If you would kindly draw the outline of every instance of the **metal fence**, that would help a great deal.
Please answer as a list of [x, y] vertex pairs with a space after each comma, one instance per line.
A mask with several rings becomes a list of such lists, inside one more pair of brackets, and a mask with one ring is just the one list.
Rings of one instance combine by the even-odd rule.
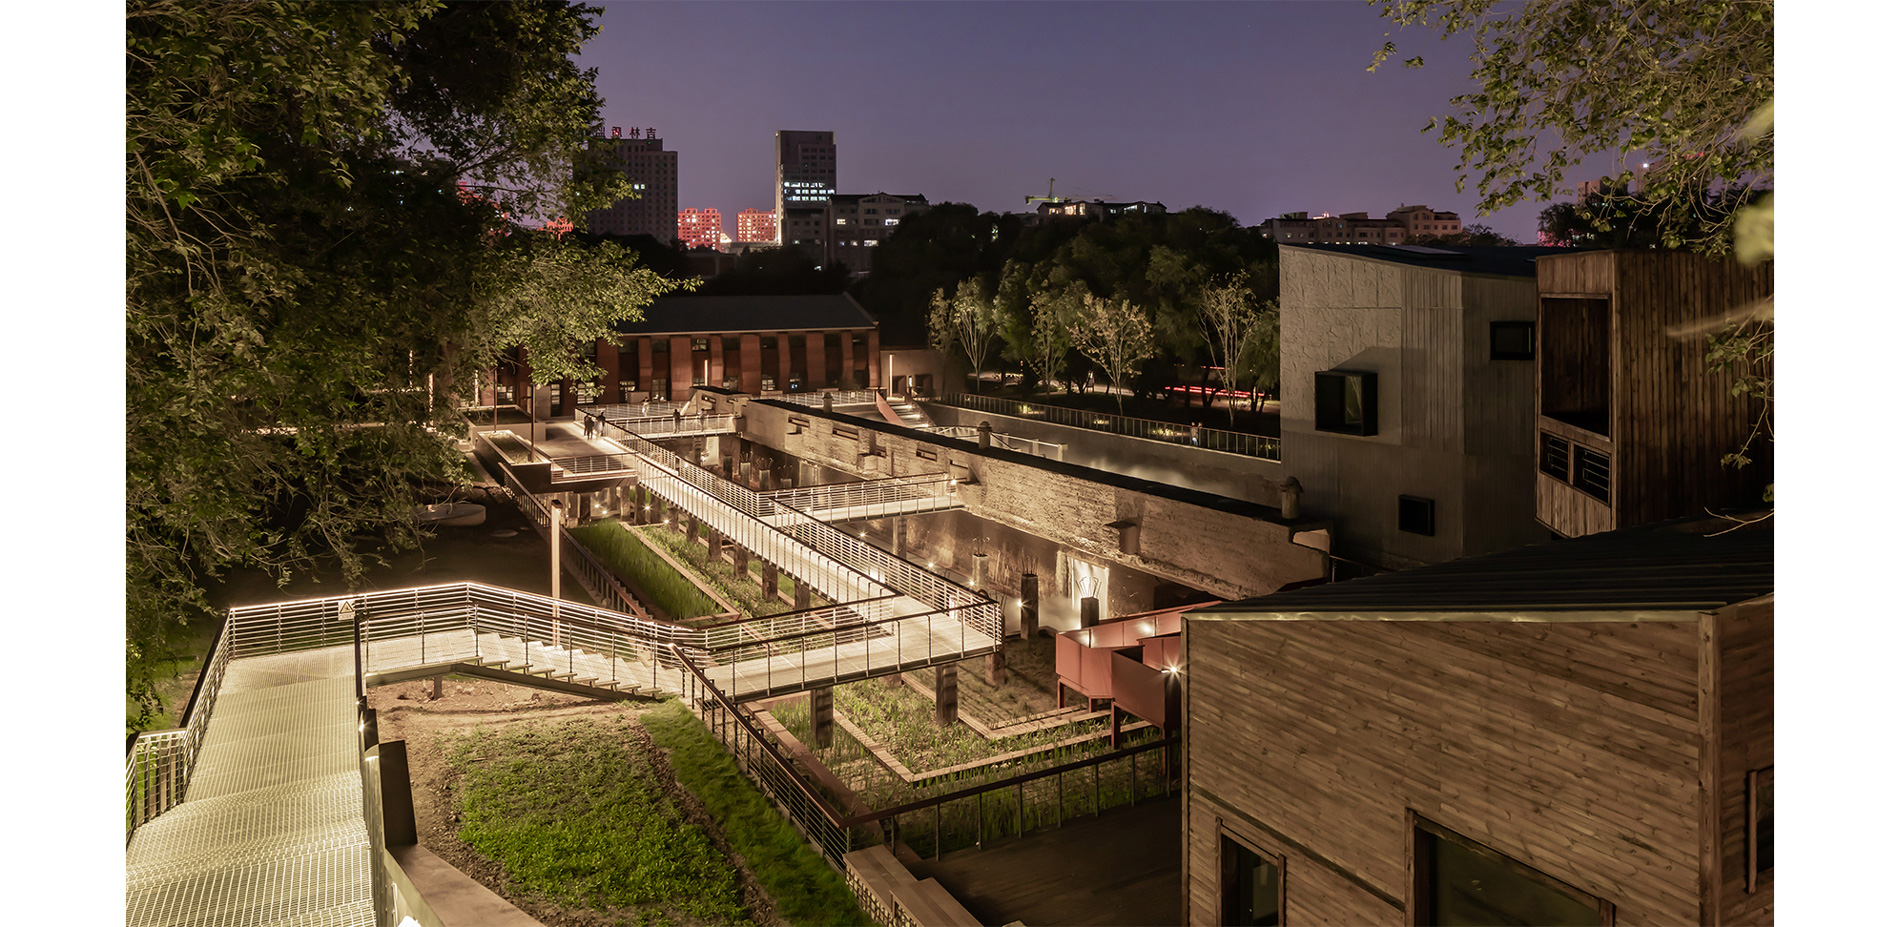
[[178, 729], [136, 734], [128, 745], [125, 772], [126, 838], [128, 845], [136, 828], [183, 801], [188, 783], [197, 761], [224, 676], [231, 657], [231, 636], [226, 628], [221, 628], [203, 667], [187, 707], [184, 726]]
[[874, 403], [880, 392], [873, 390], [827, 390], [818, 392], [809, 392], [787, 393], [770, 397], [775, 401], [815, 408], [824, 408], [827, 396], [834, 405]]
[[[650, 615], [614, 573], [597, 559], [589, 549], [563, 529], [560, 533], [563, 544], [563, 567], [575, 575], [596, 601], [606, 603], [610, 608], [650, 620]], [[511, 470], [503, 466], [501, 489], [517, 506], [528, 520], [539, 528], [546, 531], [551, 519], [551, 509], [540, 497], [527, 490]]]
[[1018, 837], [1083, 816], [1098, 815], [1104, 809], [1173, 794], [1179, 783], [1179, 735], [1022, 774], [842, 820], [838, 827], [850, 833], [868, 825], [880, 828], [885, 843], [907, 842], [919, 855], [936, 857], [999, 837]]
[[[990, 437], [993, 446], [1041, 457], [1058, 460], [1063, 459], [1065, 444], [1049, 442], [992, 431]], [[964, 440], [977, 440], [979, 430], [976, 426], [958, 425], [930, 426], [920, 429], [931, 433]]]
[[1281, 460], [1279, 438], [1169, 422], [1123, 416], [991, 396], [953, 393], [940, 400], [946, 404], [989, 414], [1011, 416], [1121, 435], [1209, 449], [1273, 460]]
[[886, 479], [786, 489], [761, 494], [767, 499], [780, 505], [796, 509], [828, 521], [870, 518], [949, 507], [959, 504], [954, 498], [954, 480], [948, 474], [925, 474]]

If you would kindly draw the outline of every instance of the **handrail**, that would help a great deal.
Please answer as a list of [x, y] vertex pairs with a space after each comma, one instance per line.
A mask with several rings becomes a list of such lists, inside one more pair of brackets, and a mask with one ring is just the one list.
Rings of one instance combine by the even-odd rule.
[[1281, 460], [1280, 438], [1113, 414], [1093, 412], [1066, 407], [991, 396], [953, 393], [940, 400], [946, 404], [985, 413], [1040, 420], [1062, 425], [1274, 460]]
[[126, 837], [128, 844], [138, 826], [183, 801], [186, 786], [195, 767], [226, 670], [232, 657], [232, 637], [229, 618], [220, 626], [187, 705], [183, 728], [141, 733], [129, 739], [126, 762]]
[[1043, 769], [1022, 773], [1002, 779], [843, 819], [840, 824], [847, 827], [863, 825], [902, 814], [922, 810], [992, 791], [1100, 765], [1134, 755], [1177, 745], [1182, 741], [1180, 735], [1176, 734], [1157, 741], [1125, 748]]

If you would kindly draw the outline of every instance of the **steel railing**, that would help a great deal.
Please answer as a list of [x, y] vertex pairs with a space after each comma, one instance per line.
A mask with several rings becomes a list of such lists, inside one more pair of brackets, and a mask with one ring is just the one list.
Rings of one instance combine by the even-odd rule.
[[980, 412], [1024, 418], [1121, 435], [1192, 446], [1273, 460], [1281, 460], [1280, 438], [1083, 410], [991, 396], [953, 393], [940, 400], [947, 404]]
[[623, 444], [640, 457], [639, 479], [656, 493], [839, 604], [881, 597], [892, 590], [917, 600], [928, 610], [951, 610], [989, 640], [1001, 640], [1001, 612], [998, 603], [827, 524], [800, 509], [721, 477], [614, 423], [599, 422], [600, 433]]
[[764, 497], [780, 505], [796, 509], [825, 521], [853, 520], [932, 510], [960, 505], [954, 496], [954, 479], [946, 474], [926, 474], [869, 481], [787, 489], [763, 493]]
[[[1098, 814], [1105, 808], [1173, 794], [1179, 783], [1179, 734], [1148, 743], [1024, 773], [889, 808], [844, 818], [834, 825], [845, 834], [860, 834], [867, 825], [880, 829], [883, 840], [893, 846], [902, 839], [920, 855], [940, 858], [942, 853], [983, 844], [987, 837], [1000, 835], [1016, 837], [1081, 816]], [[1126, 774], [1116, 768], [1126, 764]]]
[[[614, 609], [646, 619], [651, 619], [650, 615], [614, 573], [597, 559], [587, 547], [564, 529], [560, 532], [563, 544], [563, 566], [574, 574], [594, 598]], [[539, 528], [546, 530], [551, 518], [551, 509], [540, 497], [527, 490], [511, 470], [503, 467], [501, 491], [514, 502], [528, 520]]]
[[775, 401], [815, 408], [823, 408], [828, 395], [834, 405], [849, 404], [867, 404], [874, 403], [879, 391], [873, 390], [825, 390], [816, 392], [787, 393], [770, 397]]
[[126, 837], [128, 844], [137, 827], [183, 801], [188, 783], [197, 761], [226, 670], [232, 657], [231, 636], [226, 628], [221, 627], [206, 660], [187, 706], [183, 728], [140, 733], [130, 739], [125, 767]]
[[[1063, 455], [1064, 444], [1023, 437], [992, 431], [990, 437], [993, 446], [1036, 456], [1061, 460]], [[978, 437], [979, 431], [976, 426], [956, 425], [930, 426], [919, 429], [927, 432], [957, 439], [975, 441]]]

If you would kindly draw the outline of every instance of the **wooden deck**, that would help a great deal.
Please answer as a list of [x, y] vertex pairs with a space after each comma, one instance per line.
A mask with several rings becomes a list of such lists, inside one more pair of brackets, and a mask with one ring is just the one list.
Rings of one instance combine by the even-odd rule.
[[1179, 796], [1108, 812], [1097, 818], [1082, 818], [1019, 840], [955, 852], [938, 861], [925, 860], [910, 867], [919, 879], [933, 878], [946, 887], [963, 906], [985, 924], [1023, 923], [1047, 927], [1070, 925], [1181, 925], [1181, 808]]

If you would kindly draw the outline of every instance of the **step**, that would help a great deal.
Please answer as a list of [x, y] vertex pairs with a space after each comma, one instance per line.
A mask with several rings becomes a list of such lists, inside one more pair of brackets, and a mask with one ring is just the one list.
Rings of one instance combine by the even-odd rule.
[[571, 671], [564, 673], [549, 673], [547, 677], [553, 680], [566, 681], [572, 680], [577, 675]]

